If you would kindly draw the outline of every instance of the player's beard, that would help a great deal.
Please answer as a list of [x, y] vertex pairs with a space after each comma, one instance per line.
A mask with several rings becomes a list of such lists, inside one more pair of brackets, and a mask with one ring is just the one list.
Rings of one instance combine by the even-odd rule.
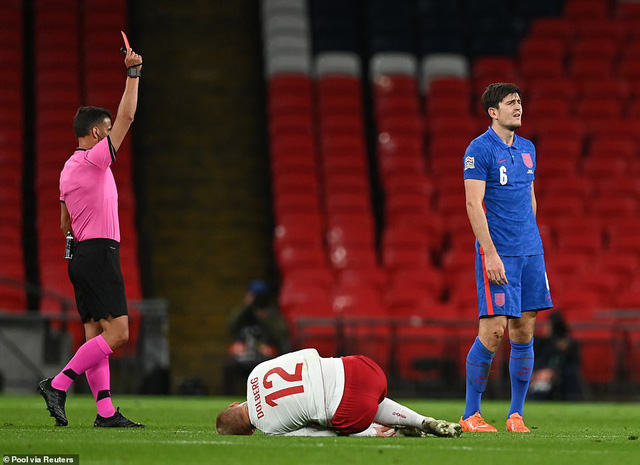
[[523, 125], [521, 124], [523, 123], [520, 122], [511, 124], [505, 126], [507, 130], [514, 131], [518, 129]]

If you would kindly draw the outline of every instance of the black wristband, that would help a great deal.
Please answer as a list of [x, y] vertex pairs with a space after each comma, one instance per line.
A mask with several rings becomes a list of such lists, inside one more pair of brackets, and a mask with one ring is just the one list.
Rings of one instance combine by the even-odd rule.
[[136, 67], [131, 67], [127, 69], [127, 77], [138, 78], [141, 76], [141, 72], [140, 68]]

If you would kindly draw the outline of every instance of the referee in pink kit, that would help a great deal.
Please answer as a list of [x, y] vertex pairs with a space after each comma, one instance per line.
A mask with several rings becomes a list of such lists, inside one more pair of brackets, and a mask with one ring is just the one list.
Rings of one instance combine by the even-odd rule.
[[79, 146], [65, 164], [60, 177], [61, 228], [64, 235], [72, 234], [76, 242], [75, 251], [68, 267], [69, 276], [74, 288], [77, 307], [84, 326], [86, 340], [60, 373], [39, 383], [39, 390], [46, 402], [47, 408], [58, 426], [66, 426], [68, 422], [65, 411], [66, 393], [72, 382], [84, 372], [97, 404], [95, 427], [144, 427], [144, 425], [130, 421], [114, 408], [111, 398], [109, 356], [117, 348], [127, 342], [129, 337], [127, 304], [119, 257], [119, 245], [118, 194], [113, 174], [110, 167], [133, 121], [137, 105], [139, 80], [142, 67], [142, 57], [128, 47], [124, 61], [127, 71], [125, 88], [113, 125], [111, 113], [106, 109], [88, 106], [79, 108], [74, 119], [73, 127]]

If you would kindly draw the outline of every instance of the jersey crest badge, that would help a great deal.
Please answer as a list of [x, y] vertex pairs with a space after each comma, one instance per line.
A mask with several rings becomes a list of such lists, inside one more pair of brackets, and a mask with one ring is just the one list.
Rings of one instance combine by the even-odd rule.
[[495, 304], [498, 306], [504, 306], [506, 300], [505, 293], [495, 293], [494, 297], [495, 299]]
[[530, 153], [522, 153], [521, 155], [524, 163], [527, 168], [533, 168], [533, 161]]
[[475, 158], [470, 156], [466, 156], [468, 157], [465, 157], [465, 165], [464, 170], [470, 169], [474, 169], [475, 167]]

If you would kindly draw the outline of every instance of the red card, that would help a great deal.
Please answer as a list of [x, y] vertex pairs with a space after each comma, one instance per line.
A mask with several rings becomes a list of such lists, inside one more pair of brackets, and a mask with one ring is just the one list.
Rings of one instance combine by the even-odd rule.
[[121, 32], [124, 42], [126, 51], [128, 52], [131, 48], [127, 37], [125, 33], [122, 30]]

